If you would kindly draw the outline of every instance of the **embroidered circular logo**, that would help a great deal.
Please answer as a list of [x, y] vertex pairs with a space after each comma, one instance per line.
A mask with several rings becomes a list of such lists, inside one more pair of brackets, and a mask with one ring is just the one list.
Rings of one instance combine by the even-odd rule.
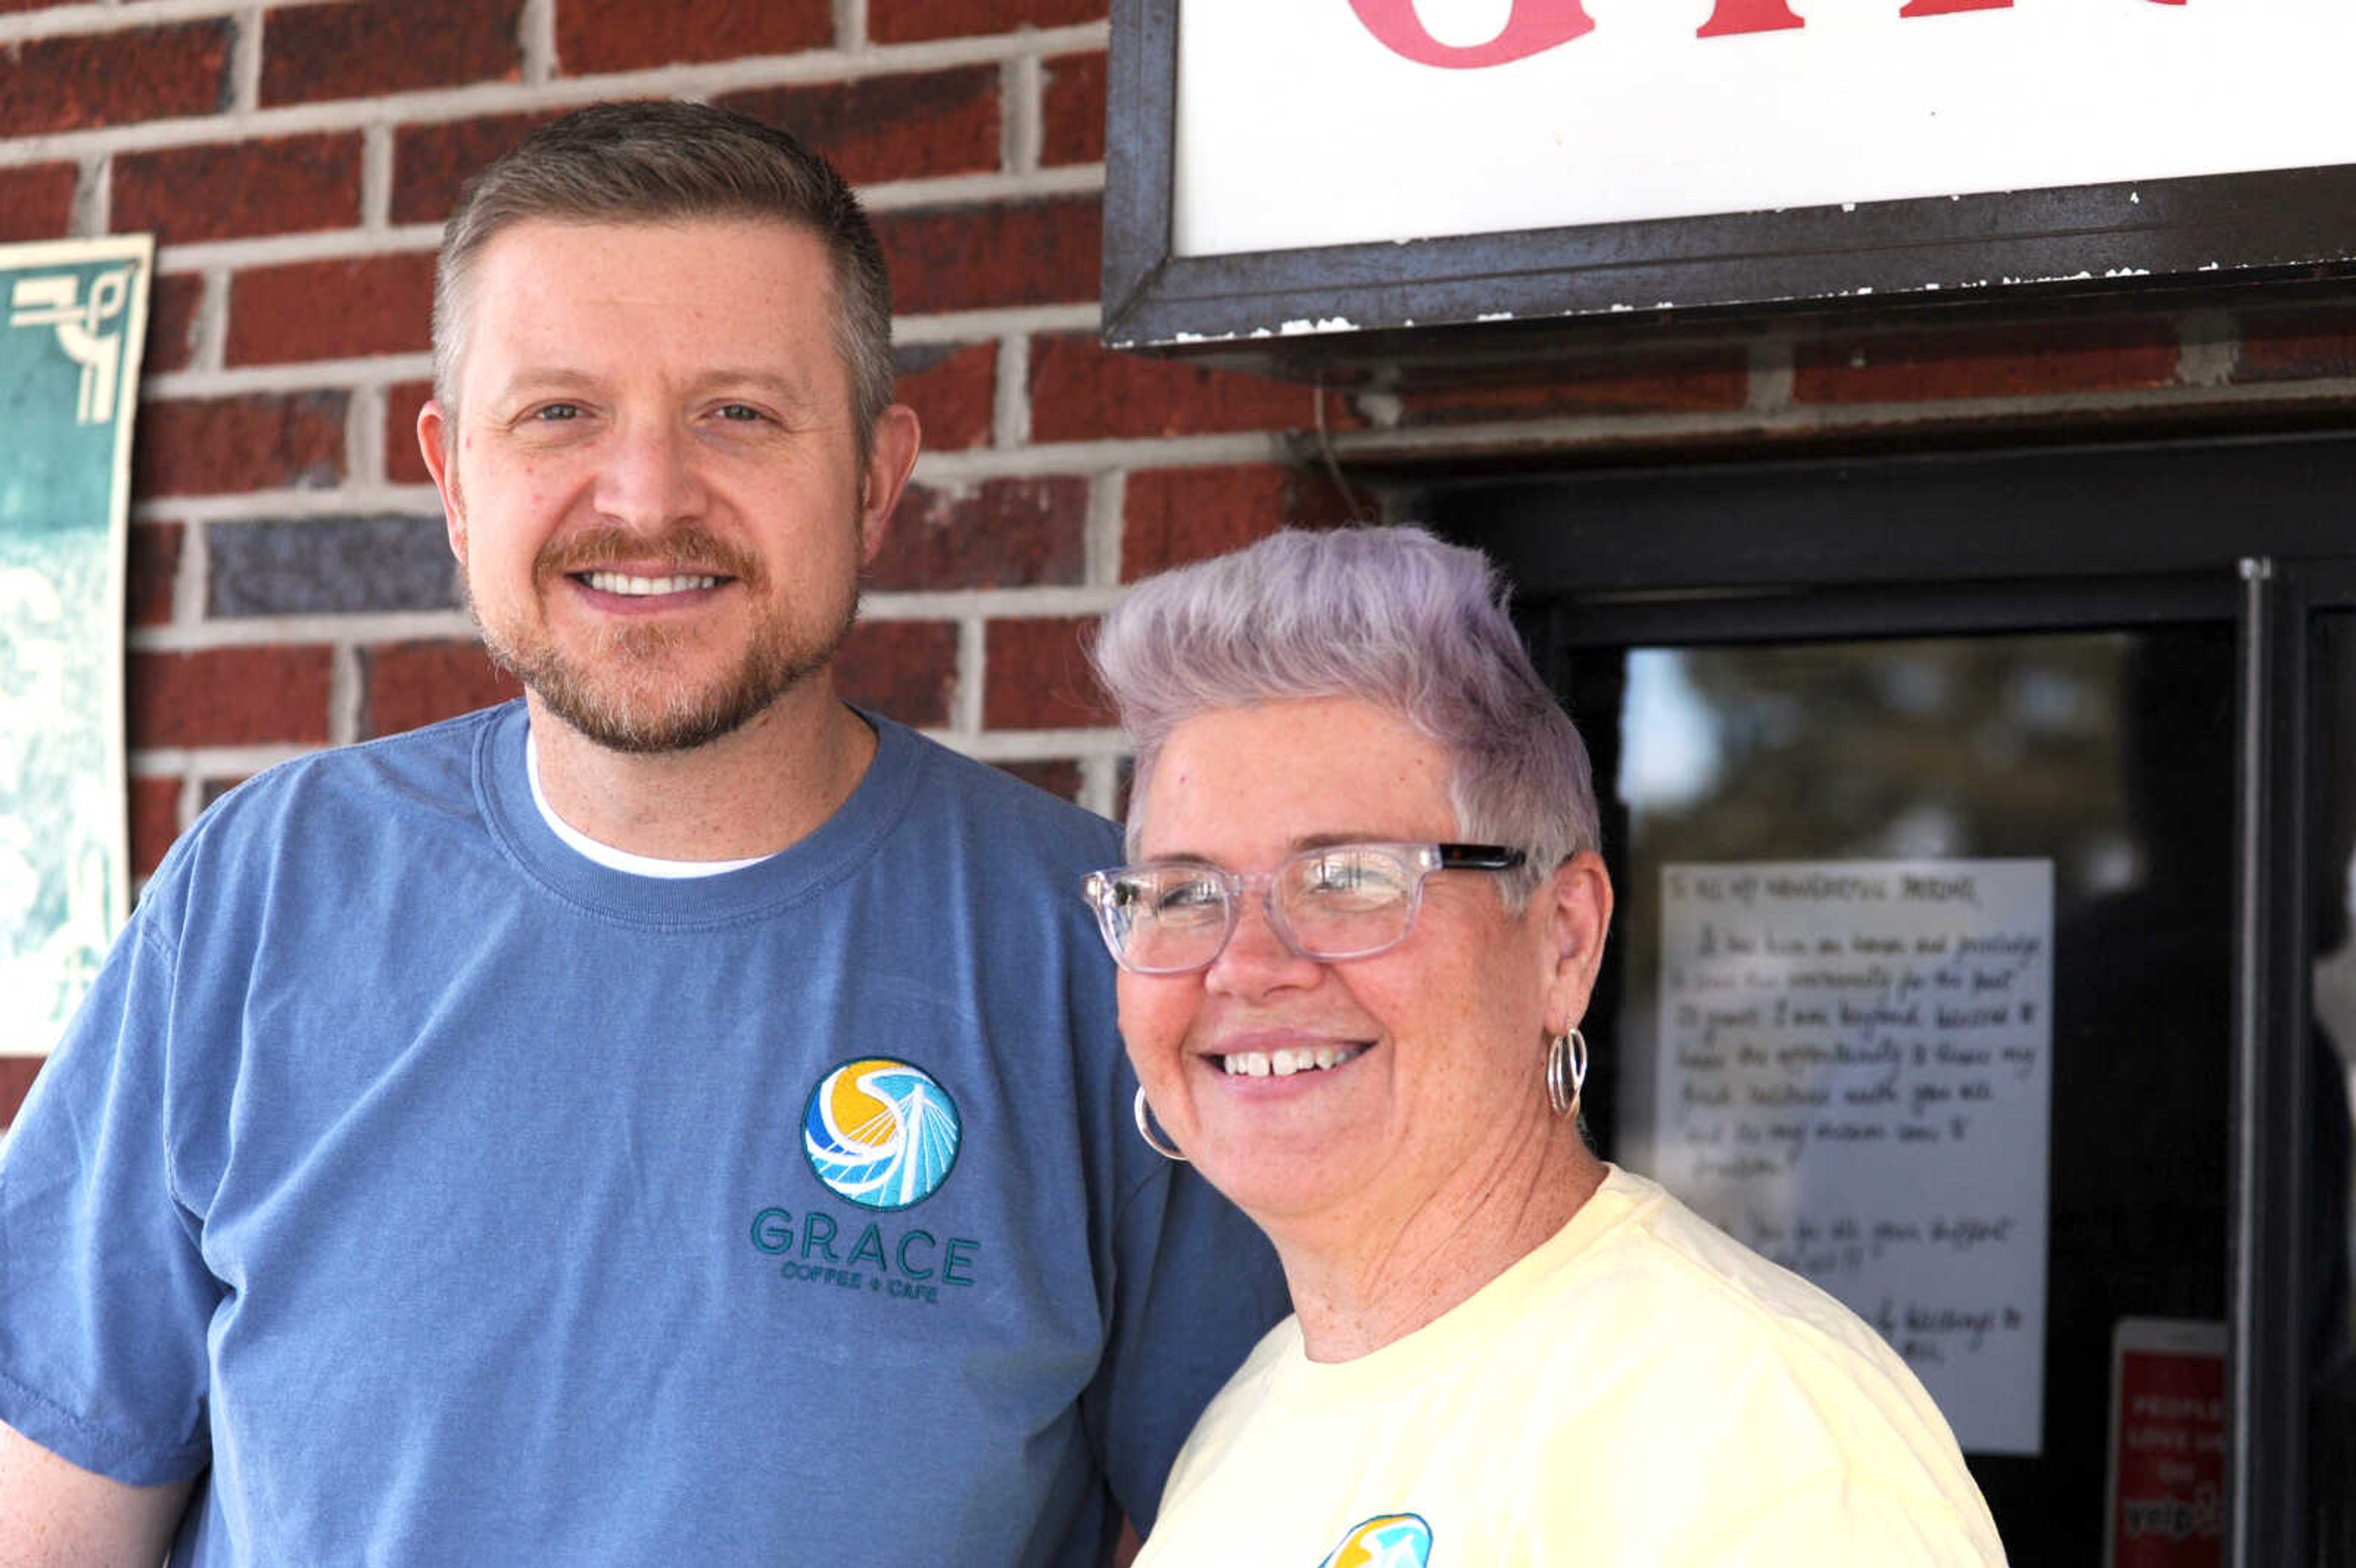
[[930, 1075], [910, 1063], [881, 1058], [855, 1060], [835, 1068], [813, 1089], [803, 1117], [805, 1152], [814, 1173], [826, 1187], [843, 1199], [872, 1210], [900, 1210], [922, 1201], [940, 1187], [955, 1163], [960, 1140], [961, 1120], [951, 1096]]
[[1427, 1568], [1432, 1545], [1431, 1531], [1424, 1520], [1412, 1513], [1380, 1515], [1357, 1524], [1348, 1531], [1320, 1568]]

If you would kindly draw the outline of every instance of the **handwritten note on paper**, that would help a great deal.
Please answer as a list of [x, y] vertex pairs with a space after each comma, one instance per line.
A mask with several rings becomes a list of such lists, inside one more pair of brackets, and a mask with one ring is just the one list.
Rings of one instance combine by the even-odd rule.
[[1676, 863], [1664, 867], [1655, 1161], [1661, 1181], [1738, 1240], [1818, 1284], [1879, 1328], [1922, 1379], [1969, 1451], [2035, 1455], [2041, 1427], [2051, 1049], [2052, 869], [2049, 860]]

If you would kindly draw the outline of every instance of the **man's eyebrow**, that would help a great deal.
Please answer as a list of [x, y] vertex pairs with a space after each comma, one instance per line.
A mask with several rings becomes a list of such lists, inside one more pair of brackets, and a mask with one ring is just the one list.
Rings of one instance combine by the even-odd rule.
[[720, 368], [701, 373], [691, 379], [688, 385], [690, 392], [700, 393], [734, 389], [754, 389], [763, 390], [788, 401], [805, 400], [812, 394], [807, 379], [781, 374], [772, 370], [746, 368]]

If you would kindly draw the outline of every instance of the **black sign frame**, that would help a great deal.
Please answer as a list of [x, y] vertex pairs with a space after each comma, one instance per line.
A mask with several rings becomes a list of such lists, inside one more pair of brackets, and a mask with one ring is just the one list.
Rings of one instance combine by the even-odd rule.
[[1689, 316], [1753, 317], [1793, 309], [2004, 300], [2174, 286], [2202, 291], [2356, 274], [2356, 165], [1883, 201], [1200, 257], [1173, 254], [1173, 203], [1179, 7], [1168, 0], [1111, 0], [1101, 332], [1111, 348], [1200, 355], [1284, 369], [1395, 352], [1399, 333], [1454, 327], [1462, 338], [1508, 315], [1514, 329]]

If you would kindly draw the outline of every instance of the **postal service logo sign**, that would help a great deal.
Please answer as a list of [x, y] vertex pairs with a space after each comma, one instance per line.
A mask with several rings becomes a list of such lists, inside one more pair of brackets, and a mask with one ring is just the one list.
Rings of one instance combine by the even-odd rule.
[[1319, 1568], [1425, 1568], [1430, 1560], [1433, 1538], [1428, 1522], [1414, 1513], [1378, 1515], [1352, 1527]]
[[920, 1202], [939, 1189], [956, 1164], [962, 1125], [955, 1102], [936, 1079], [912, 1063], [886, 1058], [867, 1058], [842, 1063], [820, 1080], [811, 1093], [803, 1116], [804, 1151], [818, 1179], [839, 1198], [870, 1210], [899, 1211]]

